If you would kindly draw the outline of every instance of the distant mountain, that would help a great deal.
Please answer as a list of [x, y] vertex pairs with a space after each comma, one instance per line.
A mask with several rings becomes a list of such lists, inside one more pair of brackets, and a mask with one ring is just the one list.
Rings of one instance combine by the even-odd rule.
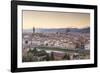
[[88, 28], [80, 28], [82, 29], [74, 28], [67, 28], [66, 31], [68, 30], [68, 32], [76, 32], [85, 33], [89, 33], [90, 31], [90, 27], [86, 27]]
[[82, 29], [81, 28], [81, 32], [86, 33], [90, 33], [90, 27]]
[[[52, 29], [40, 29], [42, 28], [38, 29], [35, 29], [35, 32], [46, 33], [50, 33], [54, 32], [52, 33], [57, 32], [63, 33], [72, 32], [76, 32], [85, 33], [89, 33], [90, 31], [90, 27], [86, 27], [88, 28], [77, 29], [79, 28], [64, 28]], [[31, 30], [33, 29], [26, 29], [28, 30], [23, 30], [23, 32], [30, 33], [34, 32]]]

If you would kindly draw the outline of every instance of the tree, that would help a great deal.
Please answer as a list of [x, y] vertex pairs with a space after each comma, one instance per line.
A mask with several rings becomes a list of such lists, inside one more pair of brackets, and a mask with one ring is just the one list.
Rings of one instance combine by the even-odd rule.
[[70, 55], [66, 54], [65, 54], [63, 58], [65, 60], [70, 60]]
[[28, 52], [27, 55], [23, 56], [23, 57], [22, 61], [25, 62], [31, 62], [32, 60], [33, 54], [30, 52]]
[[54, 54], [55, 53], [51, 52], [51, 60], [54, 60]]
[[36, 46], [32, 51], [33, 54], [36, 55], [37, 55], [37, 51], [38, 52], [36, 48]]
[[50, 59], [50, 57], [48, 53], [47, 52], [46, 60], [49, 61]]

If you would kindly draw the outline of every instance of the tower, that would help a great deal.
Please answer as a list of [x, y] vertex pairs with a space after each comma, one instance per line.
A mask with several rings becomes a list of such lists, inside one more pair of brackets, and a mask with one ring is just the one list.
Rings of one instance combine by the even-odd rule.
[[35, 27], [33, 27], [33, 33], [35, 33]]

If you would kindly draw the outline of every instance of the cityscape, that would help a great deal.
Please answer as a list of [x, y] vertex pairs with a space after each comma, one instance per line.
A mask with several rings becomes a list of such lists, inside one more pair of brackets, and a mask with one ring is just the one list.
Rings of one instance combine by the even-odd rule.
[[90, 14], [86, 13], [72, 13], [68, 12], [64, 13], [60, 12], [54, 12], [32, 11], [24, 11], [23, 9], [23, 21], [22, 44], [22, 62], [33, 62], [50, 61], [59, 61], [66, 60], [81, 60], [90, 59]]
[[[76, 32], [71, 31], [74, 30], [72, 29], [55, 29], [55, 31], [54, 32], [50, 32], [50, 28], [49, 30], [44, 29], [47, 31], [43, 33], [44, 32], [39, 32], [37, 33], [35, 29], [35, 27], [33, 27], [33, 31], [29, 33], [30, 32], [24, 32], [23, 35], [23, 48], [22, 50], [23, 62], [27, 62], [42, 61], [53, 61], [58, 60], [56, 61], [61, 60], [74, 60], [85, 59], [89, 59], [90, 57], [90, 38], [89, 38], [90, 36], [89, 31], [90, 33], [89, 29], [90, 30], [89, 28], [80, 29], [73, 29], [76, 30]], [[56, 30], [58, 31], [59, 30], [59, 32], [55, 32], [57, 31]], [[61, 31], [64, 30], [62, 31], [64, 32], [60, 32]], [[41, 30], [43, 30], [42, 28]], [[65, 33], [64, 31], [65, 30]]]

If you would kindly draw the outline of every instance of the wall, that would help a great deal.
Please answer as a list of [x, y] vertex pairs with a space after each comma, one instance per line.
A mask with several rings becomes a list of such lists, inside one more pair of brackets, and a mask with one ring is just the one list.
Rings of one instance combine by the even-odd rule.
[[[0, 73], [10, 73], [10, 53], [11, 55], [10, 48], [11, 50], [10, 45], [11, 45], [10, 38], [11, 31], [9, 30], [11, 29], [10, 24], [10, 19], [11, 15], [10, 10], [10, 0], [0, 0]], [[53, 73], [51, 72], [56, 73], [65, 73], [63, 72], [68, 73], [93, 73], [91, 72], [95, 73], [99, 73], [100, 71], [100, 66], [97, 68], [92, 68], [78, 69], [63, 70], [48, 71], [44, 71], [38, 72], [36, 73]], [[100, 1], [98, 0], [99, 1], [95, 0], [32, 0], [35, 1], [42, 1], [55, 2], [68, 3], [83, 4], [98, 5], [99, 7], [98, 13], [100, 13], [100, 4], [99, 6]], [[100, 18], [100, 14], [98, 14], [98, 19]], [[100, 50], [100, 45], [98, 49], [99, 52]], [[100, 28], [100, 25], [98, 25], [98, 28]], [[99, 60], [100, 61], [100, 58], [99, 56], [98, 62]], [[100, 34], [97, 36], [100, 37]], [[26, 72], [29, 73], [33, 73], [31, 72]], [[100, 52], [98, 55], [100, 56], [100, 54]], [[98, 30], [99, 32], [100, 30], [100, 29]], [[100, 23], [99, 21], [98, 24]], [[98, 39], [99, 40], [100, 40], [100, 38]], [[100, 65], [100, 63], [99, 61], [99, 63]], [[99, 43], [100, 41], [98, 42]]]

